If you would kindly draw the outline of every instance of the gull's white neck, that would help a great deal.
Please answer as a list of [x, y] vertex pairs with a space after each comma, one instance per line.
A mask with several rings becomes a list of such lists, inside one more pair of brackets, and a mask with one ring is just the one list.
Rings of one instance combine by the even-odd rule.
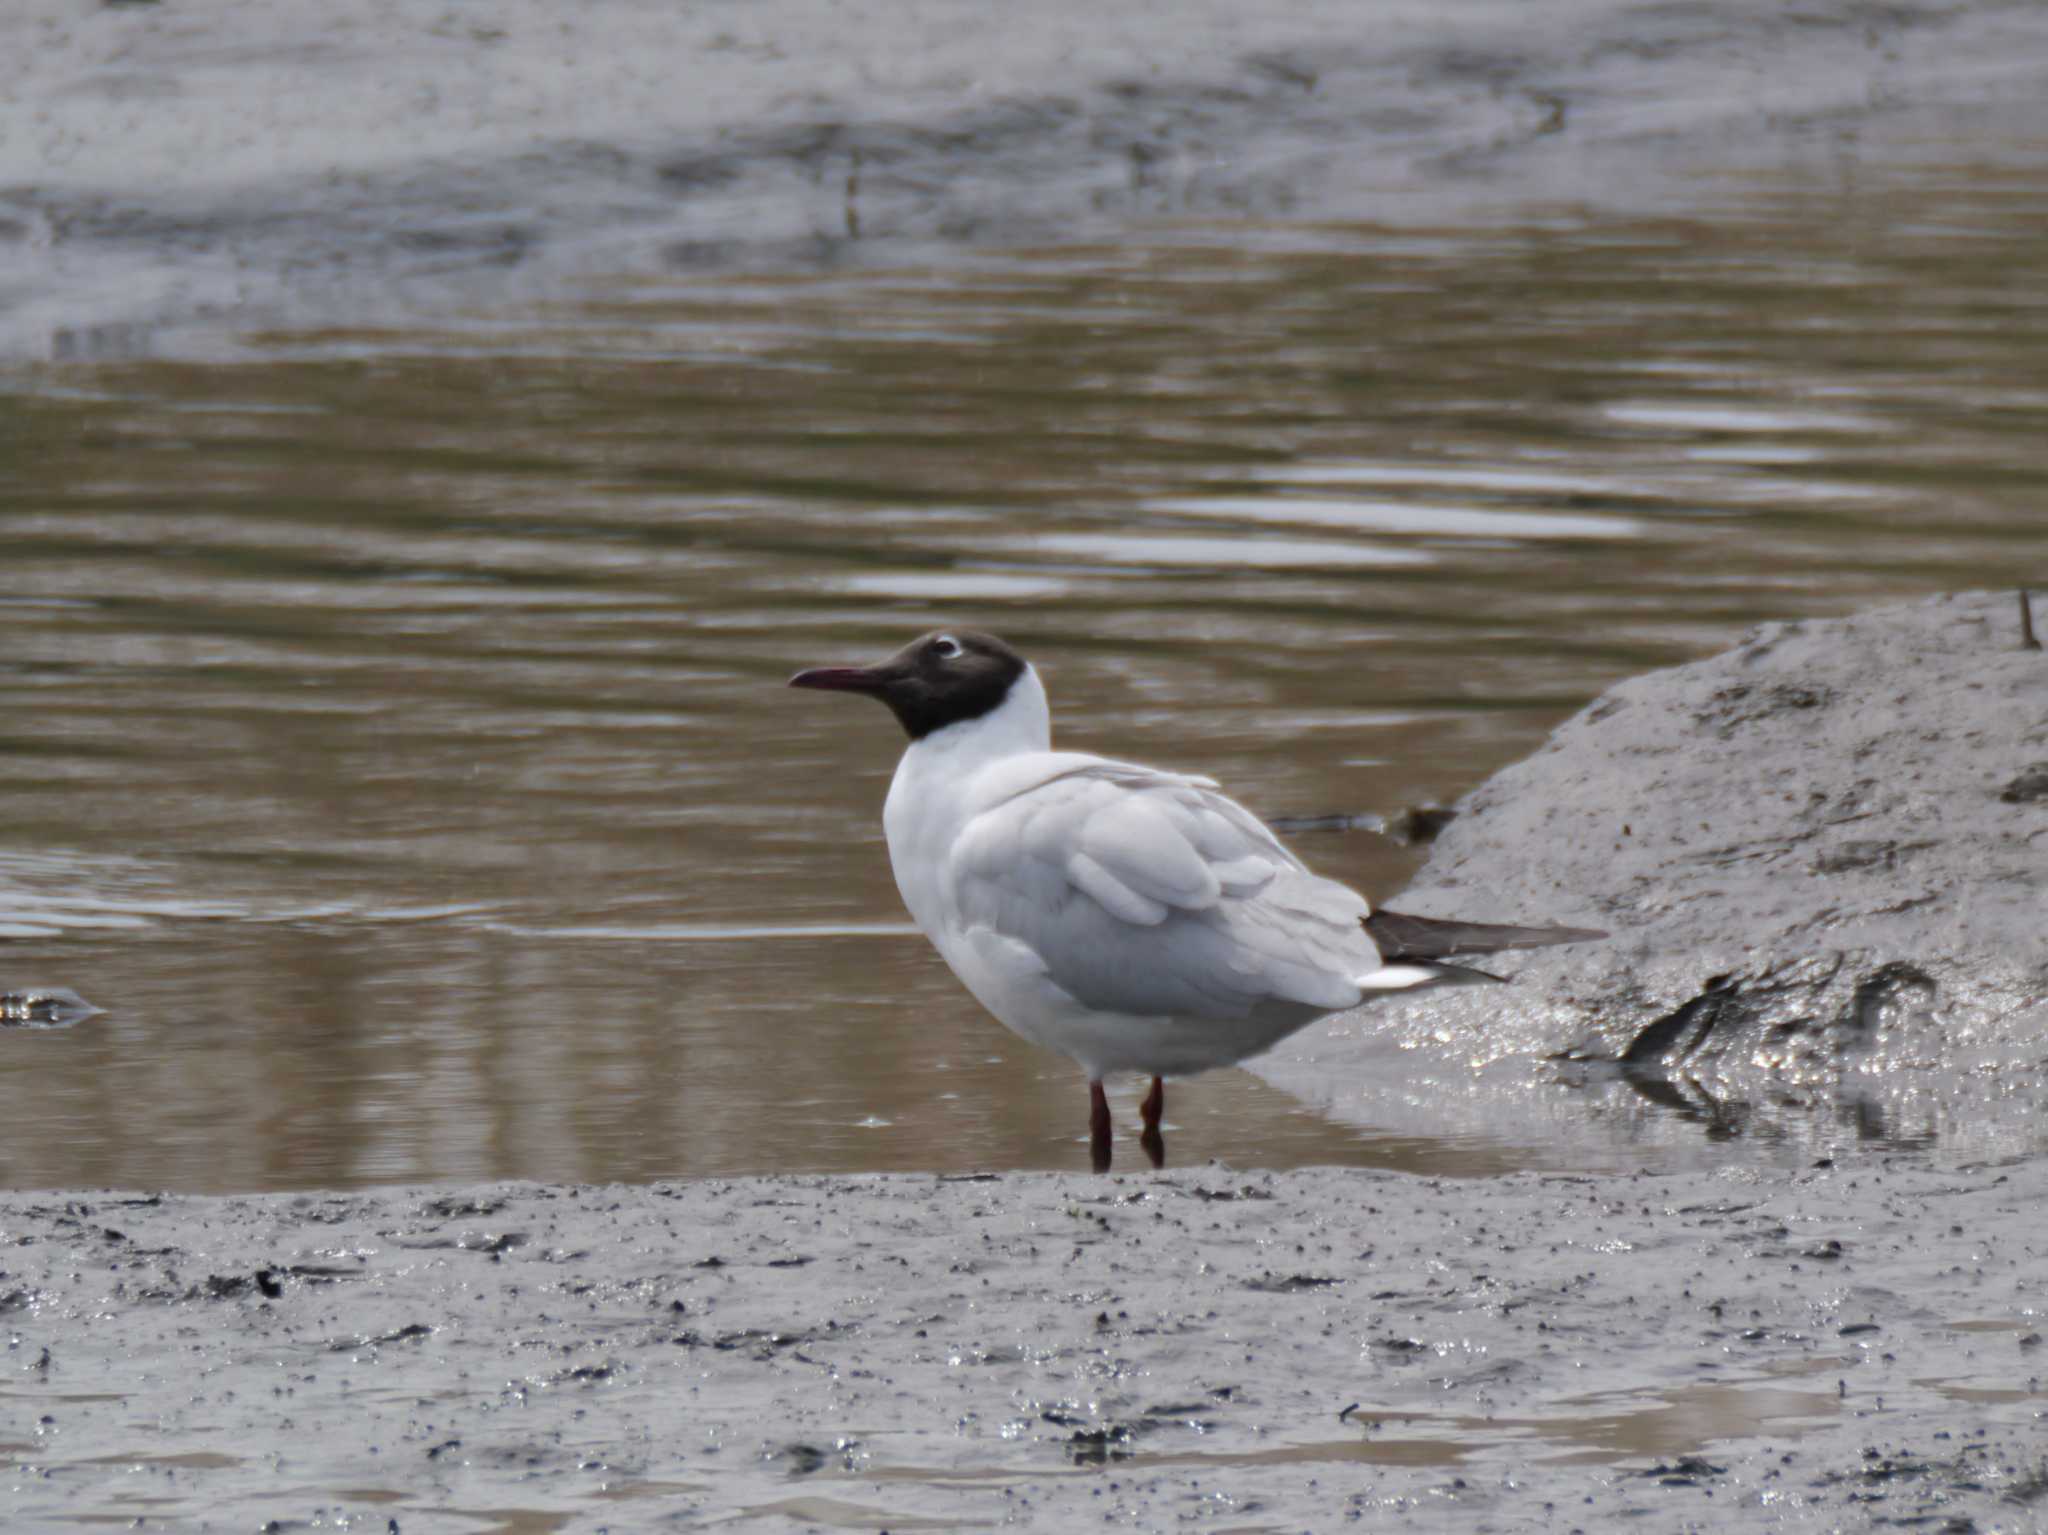
[[1035, 670], [1027, 665], [997, 708], [977, 718], [956, 722], [912, 742], [901, 758], [884, 805], [884, 826], [899, 890], [916, 921], [930, 934], [937, 901], [936, 884], [954, 837], [978, 809], [973, 785], [984, 769], [1021, 754], [1050, 751], [1050, 713], [1045, 690]]
[[953, 763], [956, 771], [1019, 752], [1050, 750], [1050, 720], [1048, 699], [1036, 670], [1027, 665], [1010, 687], [1001, 704], [984, 715], [952, 724], [913, 742], [905, 753], [905, 762], [921, 754]]

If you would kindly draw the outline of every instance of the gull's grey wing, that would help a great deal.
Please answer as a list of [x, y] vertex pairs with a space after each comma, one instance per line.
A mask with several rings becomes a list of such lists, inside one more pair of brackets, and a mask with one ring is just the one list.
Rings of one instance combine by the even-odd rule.
[[1369, 909], [1362, 896], [1308, 871], [1256, 818], [1201, 780], [1095, 759], [1032, 784], [973, 818], [956, 845], [949, 873], [965, 921], [1030, 949], [1050, 980], [1086, 1007], [1141, 1015], [1212, 1018], [1303, 1018], [1355, 1004], [1362, 994], [1357, 979], [1379, 967], [1379, 956], [1361, 925]]

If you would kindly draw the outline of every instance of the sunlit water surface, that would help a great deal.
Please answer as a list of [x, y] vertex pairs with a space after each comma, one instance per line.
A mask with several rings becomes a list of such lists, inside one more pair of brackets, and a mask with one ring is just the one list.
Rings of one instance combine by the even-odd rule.
[[[9, 377], [0, 422], [0, 986], [68, 984], [107, 1010], [68, 1031], [0, 1030], [0, 1183], [230, 1190], [505, 1176], [589, 1180], [800, 1169], [1079, 1167], [1086, 1100], [1077, 1071], [1003, 1033], [905, 926], [882, 848], [878, 808], [900, 743], [882, 710], [781, 685], [799, 664], [872, 658], [934, 621], [993, 627], [1041, 663], [1065, 743], [1208, 772], [1265, 815], [1387, 811], [1456, 798], [1616, 678], [1720, 648], [1755, 621], [2039, 576], [2048, 471], [2048, 182], [1934, 164], [1886, 184], [1742, 183], [1696, 217], [1622, 221], [1545, 208], [1480, 229], [1180, 225], [1119, 246], [983, 253], [942, 270], [599, 286], [582, 302], [422, 330], [253, 336], [218, 360], [49, 365]], [[1175, 1089], [1172, 1152], [1253, 1167], [1336, 1161], [1465, 1172], [1744, 1156], [1639, 1102], [1590, 1101], [1606, 1150], [1500, 1144], [1474, 1123], [1422, 1142], [1329, 1124], [1241, 1071]], [[1358, 832], [1299, 839], [1310, 860], [1378, 897], [1398, 890], [1420, 854]]]

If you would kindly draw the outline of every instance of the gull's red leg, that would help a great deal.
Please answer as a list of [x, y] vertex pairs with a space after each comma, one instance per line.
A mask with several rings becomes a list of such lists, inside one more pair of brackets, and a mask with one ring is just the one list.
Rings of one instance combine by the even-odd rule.
[[1154, 1076], [1149, 1093], [1140, 1106], [1143, 1125], [1140, 1144], [1146, 1152], [1155, 1170], [1164, 1166], [1164, 1144], [1160, 1126], [1164, 1103], [1163, 1077]]
[[1090, 1121], [1092, 1170], [1098, 1174], [1106, 1173], [1111, 1167], [1111, 1114], [1104, 1089], [1100, 1080], [1091, 1080], [1089, 1085], [1091, 1106]]

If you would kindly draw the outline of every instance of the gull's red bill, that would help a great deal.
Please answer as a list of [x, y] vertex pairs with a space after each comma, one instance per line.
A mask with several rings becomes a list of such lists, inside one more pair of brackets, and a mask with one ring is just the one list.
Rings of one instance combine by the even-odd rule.
[[837, 691], [862, 692], [874, 692], [884, 685], [886, 680], [876, 669], [855, 667], [823, 667], [802, 671], [789, 678], [789, 687]]

